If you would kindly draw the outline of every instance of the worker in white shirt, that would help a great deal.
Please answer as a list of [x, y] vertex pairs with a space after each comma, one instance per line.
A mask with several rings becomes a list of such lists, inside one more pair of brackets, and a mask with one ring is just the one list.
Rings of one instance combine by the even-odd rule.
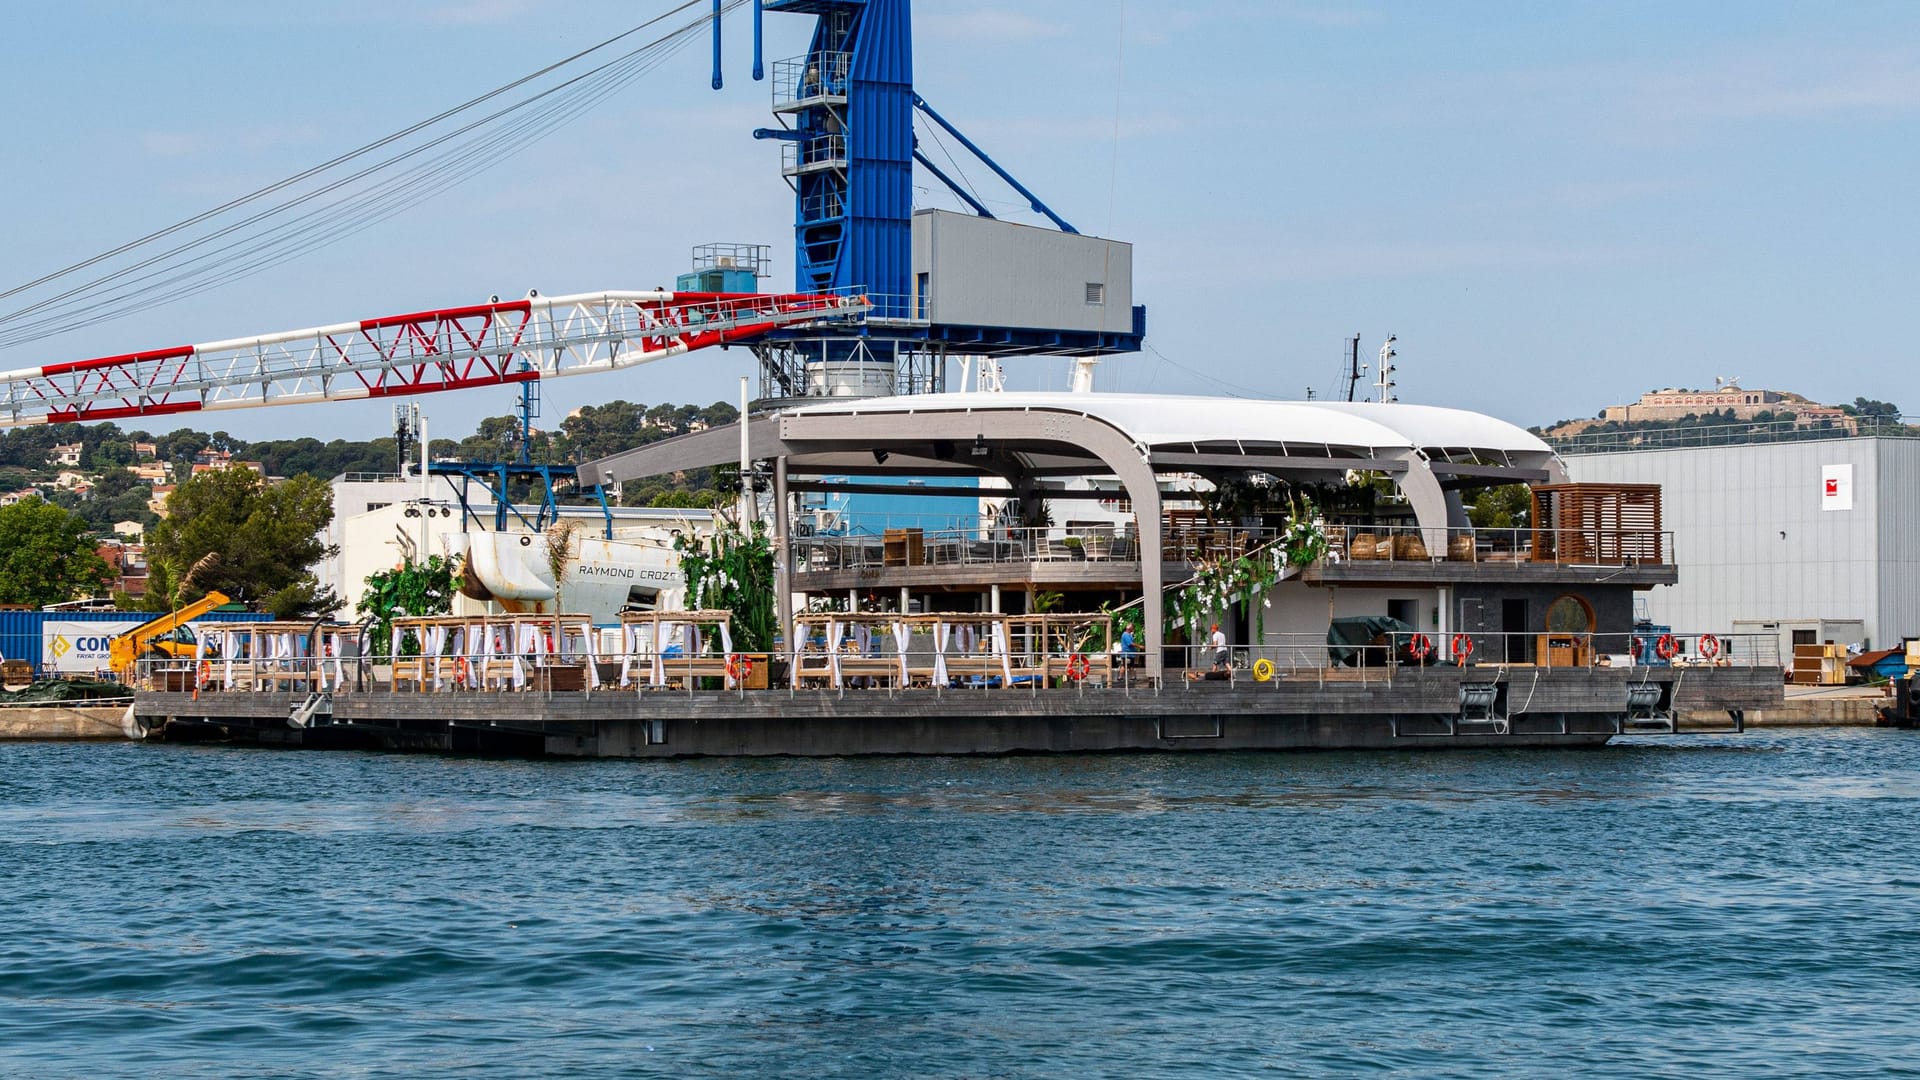
[[1214, 651], [1214, 661], [1213, 666], [1215, 670], [1225, 670], [1229, 665], [1229, 654], [1227, 640], [1218, 623], [1212, 623], [1211, 629], [1210, 643]]

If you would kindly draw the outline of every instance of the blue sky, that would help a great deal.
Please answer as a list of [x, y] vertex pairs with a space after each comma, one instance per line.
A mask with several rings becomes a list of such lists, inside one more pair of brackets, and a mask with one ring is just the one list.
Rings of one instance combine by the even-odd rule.
[[[1827, 400], [1882, 397], [1920, 414], [1920, 384], [1904, 324], [1920, 287], [1915, 240], [1920, 237], [1920, 5], [1909, 3], [1323, 3], [1310, 1], [923, 3], [916, 10], [917, 88], [1082, 230], [1134, 242], [1137, 299], [1150, 306], [1150, 352], [1103, 365], [1105, 389], [1294, 396], [1333, 392], [1344, 337], [1399, 335], [1402, 400], [1475, 408], [1527, 425], [1587, 414], [1649, 388], [1734, 377]], [[10, 13], [11, 56], [0, 83], [11, 110], [0, 287], [11, 286], [195, 213], [432, 114], [667, 9], [668, 0], [331, 0], [291, 4], [230, 0], [143, 4], [74, 0]], [[696, 243], [741, 240], [775, 245], [779, 288], [791, 285], [790, 201], [773, 146], [749, 135], [769, 122], [766, 85], [749, 82], [745, 19], [729, 23], [728, 88], [710, 90], [704, 42], [535, 147], [379, 228], [214, 293], [0, 354], [1, 368], [258, 333], [506, 296], [669, 285]], [[578, 404], [619, 397], [649, 402], [730, 400], [750, 358], [738, 351], [547, 385], [548, 422]], [[246, 438], [372, 436], [389, 426], [384, 403], [226, 413], [216, 424]], [[511, 405], [505, 390], [422, 398], [436, 434], [459, 434]], [[801, 52], [810, 19], [769, 16], [769, 58]], [[1013, 372], [1017, 386], [1063, 387], [1063, 363], [1033, 360]], [[974, 181], [1014, 220], [1033, 220], [973, 169]], [[959, 207], [923, 177], [922, 205]]]

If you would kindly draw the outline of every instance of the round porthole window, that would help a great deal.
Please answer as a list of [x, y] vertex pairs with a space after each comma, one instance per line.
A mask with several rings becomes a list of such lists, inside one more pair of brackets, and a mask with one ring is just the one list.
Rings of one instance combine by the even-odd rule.
[[1589, 603], [1581, 597], [1569, 594], [1558, 598], [1549, 605], [1547, 612], [1547, 628], [1550, 633], [1571, 634], [1582, 634], [1594, 632], [1595, 626], [1595, 616]]

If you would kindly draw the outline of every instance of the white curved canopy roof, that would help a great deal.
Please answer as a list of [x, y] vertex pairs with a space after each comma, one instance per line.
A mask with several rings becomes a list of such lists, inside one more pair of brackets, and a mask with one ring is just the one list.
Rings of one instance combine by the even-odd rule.
[[1373, 451], [1419, 449], [1473, 450], [1505, 455], [1551, 455], [1551, 449], [1537, 437], [1510, 423], [1469, 411], [1423, 405], [1261, 400], [1181, 395], [1043, 392], [1011, 392], [922, 395], [826, 402], [792, 409], [794, 415], [844, 415], [948, 412], [1061, 411], [1084, 415], [1109, 423], [1145, 449], [1203, 444], [1317, 444]]

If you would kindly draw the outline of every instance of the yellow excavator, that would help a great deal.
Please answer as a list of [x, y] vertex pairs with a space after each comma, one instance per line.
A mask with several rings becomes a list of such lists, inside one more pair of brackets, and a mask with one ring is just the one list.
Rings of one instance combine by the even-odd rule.
[[112, 671], [125, 683], [134, 679], [137, 662], [143, 658], [193, 658], [196, 648], [190, 632], [184, 630], [185, 624], [231, 601], [216, 590], [174, 612], [162, 615], [115, 637], [109, 644], [109, 660]]

